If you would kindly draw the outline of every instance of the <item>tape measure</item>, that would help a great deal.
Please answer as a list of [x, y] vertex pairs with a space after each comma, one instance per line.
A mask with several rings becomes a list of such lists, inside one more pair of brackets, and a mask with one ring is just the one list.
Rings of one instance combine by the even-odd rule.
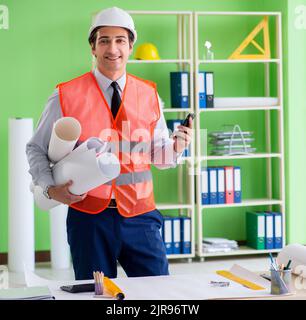
[[242, 278], [240, 278], [231, 273], [231, 272], [223, 270], [219, 270], [221, 271], [216, 271], [217, 274], [222, 276], [228, 279], [238, 283], [250, 289], [255, 290], [264, 290], [265, 288], [258, 285]]

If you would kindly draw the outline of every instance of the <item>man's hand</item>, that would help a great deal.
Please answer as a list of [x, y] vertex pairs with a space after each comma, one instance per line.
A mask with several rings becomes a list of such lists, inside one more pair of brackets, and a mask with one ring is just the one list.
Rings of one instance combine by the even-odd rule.
[[181, 125], [177, 127], [178, 131], [174, 133], [174, 137], [173, 135], [174, 141], [174, 151], [178, 153], [180, 153], [184, 151], [188, 146], [191, 142], [192, 138], [192, 125], [193, 121], [191, 117], [189, 119], [189, 127], [186, 127]]
[[60, 185], [51, 187], [48, 189], [48, 193], [51, 198], [57, 201], [67, 205], [70, 205], [77, 202], [84, 200], [87, 195], [87, 193], [79, 196], [71, 194], [68, 189], [73, 183], [71, 180], [65, 184]]

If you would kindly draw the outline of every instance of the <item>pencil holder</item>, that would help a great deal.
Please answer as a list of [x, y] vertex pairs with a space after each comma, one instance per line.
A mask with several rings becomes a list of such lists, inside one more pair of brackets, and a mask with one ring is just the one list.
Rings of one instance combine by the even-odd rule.
[[270, 270], [271, 274], [271, 294], [273, 294], [277, 295], [290, 293], [292, 290], [292, 271], [291, 269], [285, 270], [276, 270], [272, 269]]

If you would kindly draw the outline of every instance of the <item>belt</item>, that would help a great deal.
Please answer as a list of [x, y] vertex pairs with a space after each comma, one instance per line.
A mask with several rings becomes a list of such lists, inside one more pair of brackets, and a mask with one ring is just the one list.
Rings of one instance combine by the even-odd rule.
[[109, 208], [117, 208], [117, 204], [115, 199], [111, 199], [109, 204], [108, 207]]

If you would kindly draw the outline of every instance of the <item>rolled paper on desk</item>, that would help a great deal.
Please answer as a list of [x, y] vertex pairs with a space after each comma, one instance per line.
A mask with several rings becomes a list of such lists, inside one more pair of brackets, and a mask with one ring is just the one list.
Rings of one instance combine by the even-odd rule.
[[292, 273], [295, 274], [299, 275], [304, 278], [306, 278], [306, 247], [300, 244], [292, 244], [285, 246], [279, 253], [277, 259], [278, 263], [287, 266], [287, 265], [290, 259], [291, 263], [290, 268], [292, 269]]
[[74, 148], [81, 134], [81, 126], [78, 120], [72, 117], [63, 117], [56, 121], [53, 127], [49, 144], [48, 153], [49, 158], [52, 163], [56, 163], [62, 159], [70, 153]]

